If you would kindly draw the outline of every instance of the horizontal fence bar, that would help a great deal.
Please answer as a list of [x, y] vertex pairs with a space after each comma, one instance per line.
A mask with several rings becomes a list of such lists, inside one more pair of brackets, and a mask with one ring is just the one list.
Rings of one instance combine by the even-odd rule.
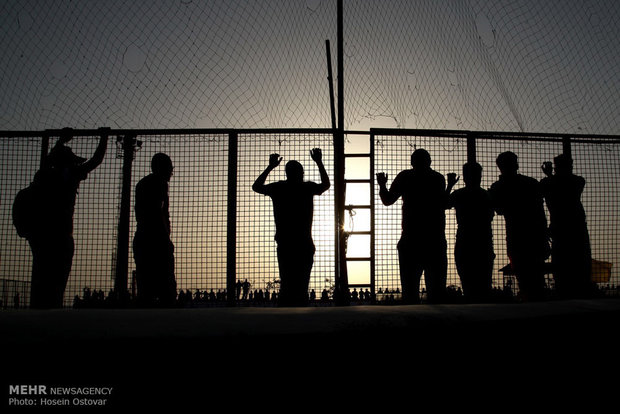
[[[344, 135], [372, 135], [413, 136], [457, 138], [465, 138], [472, 136], [477, 139], [497, 139], [533, 141], [541, 140], [550, 141], [560, 141], [565, 138], [570, 138], [573, 142], [599, 143], [620, 142], [620, 135], [545, 133], [529, 132], [491, 131], [414, 129], [372, 128], [367, 131], [354, 130], [344, 131]], [[329, 128], [276, 128], [254, 129], [214, 128], [190, 128], [186, 129], [111, 129], [106, 132], [110, 135], [124, 135], [128, 134], [145, 135], [169, 135], [222, 134], [228, 135], [232, 133], [241, 134], [332, 134], [333, 130]], [[62, 128], [36, 131], [22, 131], [0, 130], [0, 137], [40, 137], [44, 135], [56, 136], [63, 132]], [[101, 131], [97, 129], [72, 129], [73, 136], [88, 136], [99, 135]], [[346, 157], [366, 157], [370, 154], [347, 154]], [[601, 142], [592, 142], [598, 140]]]
[[345, 154], [345, 157], [348, 158], [368, 158], [372, 156], [370, 153], [354, 153], [352, 154]]
[[344, 179], [345, 183], [358, 184], [365, 184], [370, 183], [373, 181], [370, 179]]
[[583, 134], [522, 132], [494, 131], [447, 130], [409, 129], [374, 128], [370, 129], [371, 134], [376, 135], [409, 136], [413, 136], [457, 138], [466, 138], [469, 136], [482, 139], [503, 139], [532, 140], [545, 139], [546, 141], [555, 140], [560, 141], [567, 137], [571, 139], [585, 139], [588, 143], [592, 139], [603, 139], [615, 141], [620, 141], [620, 135]]
[[[216, 134], [229, 135], [233, 133], [239, 134], [268, 134], [332, 134], [334, 130], [326, 128], [298, 128], [276, 129], [203, 129], [199, 128], [195, 129], [115, 129], [107, 130], [108, 135], [124, 135], [128, 134], [143, 135], [214, 135]], [[45, 135], [55, 136], [65, 132], [61, 129], [50, 129], [41, 131], [0, 131], [0, 137], [39, 137]], [[89, 136], [98, 135], [102, 132], [98, 129], [72, 129], [71, 132], [74, 136]]]

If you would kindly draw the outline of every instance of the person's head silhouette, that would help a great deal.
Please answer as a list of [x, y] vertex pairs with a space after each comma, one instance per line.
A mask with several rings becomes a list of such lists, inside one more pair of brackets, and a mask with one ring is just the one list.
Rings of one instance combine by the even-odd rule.
[[163, 178], [167, 181], [169, 181], [173, 173], [174, 168], [171, 160], [169, 156], [163, 153], [158, 153], [153, 156], [151, 163], [151, 169], [154, 174]]
[[479, 163], [475, 162], [469, 162], [463, 165], [463, 177], [466, 187], [480, 187], [482, 174], [482, 167]]
[[411, 156], [411, 164], [414, 170], [419, 171], [425, 171], [430, 169], [431, 162], [431, 158], [429, 153], [424, 149], [416, 149]]
[[504, 175], [513, 175], [517, 173], [519, 167], [518, 164], [518, 158], [516, 154], [510, 151], [506, 151], [498, 155], [497, 160], [496, 158], [496, 163], [500, 171]]
[[52, 167], [61, 168], [72, 167], [77, 166], [85, 162], [87, 160], [74, 154], [71, 148], [59, 143], [51, 150], [48, 159], [49, 162]]
[[568, 175], [572, 173], [573, 167], [573, 161], [569, 155], [563, 154], [554, 157], [554, 162], [555, 170], [556, 174], [561, 175]]
[[295, 182], [302, 182], [304, 175], [304, 170], [302, 165], [298, 161], [292, 160], [286, 164], [285, 169], [286, 176], [288, 181]]
[[58, 141], [47, 157], [47, 161], [49, 166], [57, 168], [64, 168], [73, 167], [84, 163], [87, 159], [75, 155], [70, 147], [65, 146], [73, 137], [73, 130], [70, 128], [63, 128], [60, 133]]

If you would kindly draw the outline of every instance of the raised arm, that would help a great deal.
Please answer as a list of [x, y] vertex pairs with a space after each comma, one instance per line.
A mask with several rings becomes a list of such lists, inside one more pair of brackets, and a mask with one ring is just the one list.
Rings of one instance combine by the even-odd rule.
[[461, 176], [457, 177], [455, 173], [448, 173], [447, 175], [447, 179], [446, 196], [447, 196], [451, 193], [452, 189], [457, 182], [459, 181], [460, 177]]
[[93, 170], [102, 163], [107, 149], [108, 138], [109, 134], [110, 128], [99, 128], [100, 134], [100, 140], [97, 148], [93, 156], [79, 167], [87, 174]]
[[457, 177], [455, 173], [448, 173], [447, 176], [447, 184], [445, 192], [446, 204], [446, 209], [449, 209], [453, 207], [451, 200], [450, 195], [455, 184], [459, 181], [460, 177], [461, 176]]
[[267, 167], [259, 176], [255, 181], [252, 186], [253, 191], [261, 194], [265, 194], [265, 182], [269, 173], [279, 165], [283, 158], [278, 154], [271, 154], [269, 159], [269, 163]]
[[380, 190], [379, 195], [384, 205], [388, 206], [393, 204], [397, 201], [401, 194], [394, 189], [394, 184], [388, 191], [387, 186], [387, 175], [384, 173], [379, 173], [376, 175], [378, 186], [379, 184]]
[[322, 151], [318, 148], [314, 148], [311, 152], [311, 157], [317, 165], [319, 169], [321, 181], [319, 185], [319, 194], [321, 194], [329, 189], [330, 185], [330, 180], [326, 170], [322, 161]]

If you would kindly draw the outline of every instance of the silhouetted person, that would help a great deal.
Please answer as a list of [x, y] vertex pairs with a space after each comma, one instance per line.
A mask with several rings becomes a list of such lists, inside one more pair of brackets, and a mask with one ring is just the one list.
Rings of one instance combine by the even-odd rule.
[[311, 156], [319, 169], [321, 180], [320, 184], [304, 180], [304, 169], [299, 162], [292, 160], [287, 163], [285, 169], [287, 179], [265, 185], [266, 178], [271, 171], [279, 165], [282, 159], [278, 154], [272, 154], [269, 159], [269, 165], [265, 170], [256, 180], [252, 187], [255, 192], [270, 196], [273, 202], [273, 209], [276, 228], [277, 255], [281, 282], [280, 287], [279, 302], [281, 306], [305, 306], [308, 302], [308, 286], [314, 258], [315, 248], [311, 234], [313, 217], [313, 196], [323, 194], [330, 186], [330, 181], [322, 161], [322, 153], [320, 149], [316, 148], [311, 151]]
[[173, 165], [169, 155], [158, 153], [153, 156], [151, 163], [152, 173], [141, 179], [136, 186], [135, 197], [135, 213], [137, 224], [136, 232], [133, 242], [133, 249], [136, 266], [137, 293], [139, 306], [159, 306], [168, 307], [174, 305], [176, 297], [176, 283], [174, 269], [174, 246], [170, 238], [171, 228], [169, 213], [169, 204], [168, 185], [173, 173]]
[[236, 296], [236, 300], [240, 300], [241, 296], [242, 284], [240, 280], [237, 280], [236, 283], [235, 288]]
[[495, 256], [493, 248], [492, 229], [491, 225], [494, 215], [493, 207], [489, 193], [480, 187], [482, 172], [482, 166], [476, 162], [463, 164], [463, 178], [466, 186], [449, 194], [451, 189], [458, 180], [454, 174], [448, 174], [448, 208], [455, 208], [458, 227], [456, 235], [455, 250], [455, 262], [462, 285], [463, 293], [467, 301], [487, 301], [491, 296], [493, 263]]
[[496, 163], [501, 173], [499, 180], [493, 183], [489, 191], [496, 212], [505, 217], [507, 252], [509, 257], [519, 285], [520, 294], [524, 300], [539, 300], [543, 298], [544, 290], [544, 261], [549, 257], [550, 251], [547, 235], [547, 222], [544, 210], [541, 187], [538, 181], [533, 178], [518, 174], [518, 156], [510, 151], [499, 154]]
[[547, 177], [541, 180], [542, 190], [550, 215], [550, 233], [552, 241], [551, 252], [556, 291], [560, 297], [565, 298], [587, 297], [592, 293], [593, 287], [591, 280], [591, 250], [585, 212], [581, 202], [581, 196], [586, 183], [584, 178], [573, 174], [573, 160], [568, 156], [563, 154], [554, 158], [555, 175], [551, 163], [545, 163], [543, 169]]
[[79, 185], [103, 160], [107, 148], [108, 128], [101, 128], [99, 144], [92, 158], [88, 160], [75, 155], [70, 147], [65, 146], [73, 137], [71, 128], [64, 128], [57, 143], [47, 156], [42, 167], [35, 175], [34, 184], [38, 189], [40, 207], [36, 225], [31, 234], [27, 237], [33, 254], [33, 263], [30, 304], [31, 308], [59, 308], [63, 306], [64, 293], [71, 269], [74, 252], [73, 223], [74, 209]]
[[386, 186], [388, 177], [383, 173], [377, 174], [377, 181], [380, 187], [380, 197], [385, 206], [393, 205], [401, 196], [403, 200], [402, 211], [402, 233], [398, 246], [403, 304], [420, 303], [420, 279], [424, 271], [429, 303], [438, 303], [444, 301], [447, 270], [447, 250], [445, 232], [446, 187], [444, 176], [431, 169], [431, 157], [425, 149], [416, 149], [411, 156], [411, 169], [399, 172], [388, 191]]
[[245, 300], [247, 300], [251, 284], [249, 283], [247, 279], [242, 283], [243, 294], [242, 299]]

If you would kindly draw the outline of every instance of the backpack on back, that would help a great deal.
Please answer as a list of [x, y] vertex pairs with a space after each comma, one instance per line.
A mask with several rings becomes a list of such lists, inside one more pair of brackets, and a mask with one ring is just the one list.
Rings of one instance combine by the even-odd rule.
[[34, 180], [26, 187], [22, 189], [16, 194], [12, 207], [12, 218], [13, 224], [19, 236], [28, 239], [41, 230], [41, 226], [45, 220], [44, 216], [46, 209], [50, 207], [46, 205], [46, 186], [49, 186], [49, 175], [47, 171], [39, 170], [35, 176]]
[[32, 184], [20, 190], [15, 197], [12, 208], [12, 215], [13, 223], [19, 236], [23, 238], [30, 238], [36, 229], [37, 213], [36, 209], [39, 199], [36, 186]]

